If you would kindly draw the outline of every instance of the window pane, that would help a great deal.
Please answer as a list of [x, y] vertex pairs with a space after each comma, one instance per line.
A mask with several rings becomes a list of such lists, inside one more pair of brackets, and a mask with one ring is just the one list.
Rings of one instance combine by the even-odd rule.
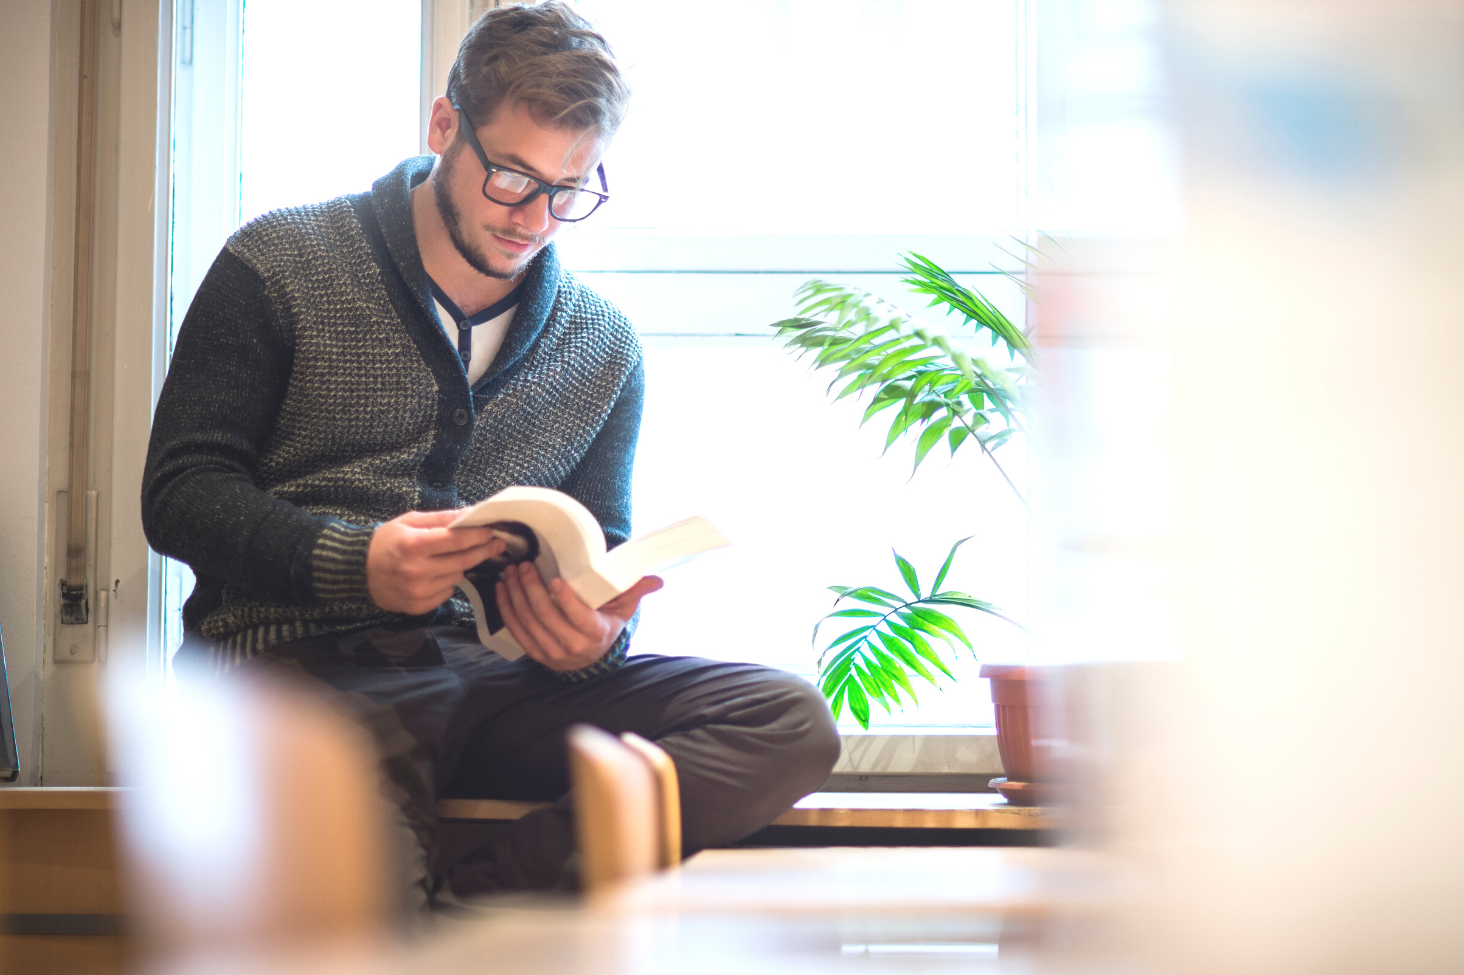
[[[634, 650], [763, 662], [812, 677], [816, 667], [812, 625], [833, 606], [830, 584], [902, 587], [890, 548], [910, 558], [928, 584], [954, 540], [971, 535], [945, 585], [996, 603], [1024, 622], [1031, 620], [1029, 526], [1020, 501], [973, 446], [951, 461], [938, 449], [912, 479], [913, 443], [898, 443], [882, 456], [887, 420], [859, 429], [863, 402], [828, 402], [828, 380], [768, 340], [770, 323], [793, 314], [792, 291], [812, 272], [893, 271], [899, 249], [927, 239], [952, 270], [984, 269], [1003, 254], [983, 241], [1021, 232], [1024, 151], [1020, 98], [1020, 4], [1009, 0], [755, 0], [733, 6], [644, 0], [579, 0], [578, 6], [611, 41], [634, 90], [629, 116], [606, 157], [612, 202], [566, 237], [564, 252], [591, 285], [626, 309], [646, 340], [648, 393], [635, 479], [635, 528], [645, 531], [693, 513], [705, 514], [734, 540], [733, 547], [674, 570], [665, 593], [648, 599]], [[959, 682], [916, 686], [921, 706], [889, 716], [873, 706], [874, 726], [990, 725], [992, 707], [970, 652], [947, 653]], [[982, 660], [1025, 660], [1026, 636], [998, 619], [957, 611]], [[888, 273], [846, 278], [914, 310], [925, 307]], [[1015, 288], [992, 274], [972, 279], [1021, 324], [1024, 306]], [[1025, 478], [1025, 444], [1013, 443], [999, 453], [1018, 484]], [[743, 274], [778, 268], [800, 273]]]
[[248, 0], [244, 5], [241, 143], [241, 208], [243, 222], [276, 207], [320, 202], [343, 194], [362, 191], [403, 159], [419, 152], [421, 4], [398, 0]]
[[[634, 88], [631, 111], [607, 158], [612, 200], [593, 232], [627, 229], [704, 234], [1001, 234], [1015, 229], [1019, 213], [1016, 4], [1007, 0], [752, 0], [733, 5], [662, 0], [579, 0], [578, 7], [609, 39]], [[668, 184], [693, 185], [697, 192], [667, 192]]]
[[[647, 338], [648, 395], [634, 484], [636, 529], [649, 530], [691, 514], [705, 514], [734, 544], [669, 572], [665, 592], [648, 598], [635, 652], [697, 655], [762, 663], [813, 676], [818, 657], [810, 639], [813, 624], [833, 607], [829, 585], [876, 585], [896, 592], [903, 589], [891, 548], [912, 560], [926, 588], [954, 541], [968, 536], [944, 585], [995, 603], [1017, 620], [1031, 620], [1029, 527], [1020, 503], [973, 445], [951, 458], [938, 447], [912, 479], [913, 446], [902, 441], [881, 456], [887, 422], [858, 427], [863, 403], [827, 400], [828, 375], [812, 374], [787, 351], [763, 341], [740, 346]], [[991, 723], [990, 701], [970, 652], [946, 653], [959, 680], [940, 691], [916, 680], [921, 706], [887, 717], [875, 707], [876, 725], [966, 725]], [[1026, 659], [1026, 634], [1009, 624], [973, 611], [954, 610], [982, 661]], [[998, 451], [1001, 463], [1019, 484], [1025, 480], [1025, 446], [1015, 443]], [[830, 629], [820, 646], [843, 629]]]

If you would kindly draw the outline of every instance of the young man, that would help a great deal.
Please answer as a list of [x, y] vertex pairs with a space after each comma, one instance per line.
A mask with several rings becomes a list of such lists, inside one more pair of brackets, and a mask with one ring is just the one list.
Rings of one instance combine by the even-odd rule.
[[[626, 654], [639, 599], [661, 585], [652, 577], [595, 611], [559, 583], [547, 588], [530, 564], [506, 573], [496, 592], [498, 610], [528, 655], [510, 664], [476, 643], [470, 607], [454, 588], [465, 570], [502, 550], [486, 529], [446, 529], [454, 511], [514, 484], [548, 485], [570, 493], [596, 514], [611, 546], [629, 536], [629, 483], [643, 395], [642, 351], [626, 318], [560, 268], [550, 241], [562, 223], [585, 218], [608, 197], [601, 155], [624, 114], [628, 93], [604, 41], [562, 1], [492, 10], [468, 32], [429, 125], [430, 157], [408, 159], [362, 194], [262, 216], [232, 236], [201, 286], [183, 325], [156, 414], [143, 490], [144, 525], [155, 549], [192, 565], [199, 582], [184, 611], [186, 636], [179, 663], [217, 672], [285, 674], [347, 704], [374, 733], [408, 850], [410, 887], [420, 900], [571, 882], [572, 827], [563, 736], [577, 720], [656, 739], [674, 759], [681, 779], [686, 853], [757, 830], [825, 779], [839, 746], [827, 708], [813, 688], [795, 677], [756, 666]], [[435, 802], [448, 796], [555, 800], [454, 864], [436, 865]]]

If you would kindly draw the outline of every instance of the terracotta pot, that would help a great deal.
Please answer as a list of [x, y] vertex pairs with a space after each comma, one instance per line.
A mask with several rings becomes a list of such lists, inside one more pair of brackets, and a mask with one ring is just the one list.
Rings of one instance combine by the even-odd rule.
[[981, 677], [990, 679], [992, 699], [995, 706], [998, 746], [1006, 776], [992, 783], [1002, 795], [1014, 803], [1029, 804], [1042, 800], [1051, 794], [1050, 784], [1056, 779], [1044, 730], [1048, 724], [1050, 668], [1015, 665], [984, 664], [978, 673]]

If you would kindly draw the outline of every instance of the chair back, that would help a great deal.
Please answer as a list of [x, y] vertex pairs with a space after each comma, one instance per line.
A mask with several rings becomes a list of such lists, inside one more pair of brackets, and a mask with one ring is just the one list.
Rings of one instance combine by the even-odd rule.
[[172, 699], [138, 692], [130, 701], [113, 695], [109, 724], [125, 783], [136, 788], [121, 809], [120, 834], [124, 869], [150, 953], [161, 958], [287, 952], [315, 945], [348, 946], [373, 941], [389, 931], [394, 898], [383, 828], [384, 803], [366, 733], [323, 703], [279, 687], [252, 686], [241, 677], [212, 687], [182, 690]]
[[661, 841], [659, 787], [652, 764], [635, 749], [596, 727], [581, 724], [571, 727], [568, 734], [569, 763], [575, 799], [576, 831], [581, 861], [581, 880], [587, 893], [598, 893], [617, 883], [653, 872], [661, 864], [663, 845]]
[[625, 732], [620, 737], [622, 742], [640, 755], [650, 766], [656, 778], [659, 834], [659, 866], [663, 869], [678, 868], [682, 858], [681, 813], [679, 783], [674, 762], [664, 750], [654, 743], [632, 732]]

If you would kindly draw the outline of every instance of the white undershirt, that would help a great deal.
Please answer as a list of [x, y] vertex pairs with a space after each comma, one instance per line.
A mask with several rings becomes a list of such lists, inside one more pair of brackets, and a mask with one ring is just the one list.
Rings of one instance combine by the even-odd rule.
[[[517, 305], [515, 304], [494, 318], [474, 326], [472, 330], [471, 355], [467, 370], [470, 385], [475, 384], [489, 369], [510, 327]], [[439, 322], [453, 344], [454, 348], [458, 348], [459, 328], [451, 313], [439, 302], [435, 302]]]

